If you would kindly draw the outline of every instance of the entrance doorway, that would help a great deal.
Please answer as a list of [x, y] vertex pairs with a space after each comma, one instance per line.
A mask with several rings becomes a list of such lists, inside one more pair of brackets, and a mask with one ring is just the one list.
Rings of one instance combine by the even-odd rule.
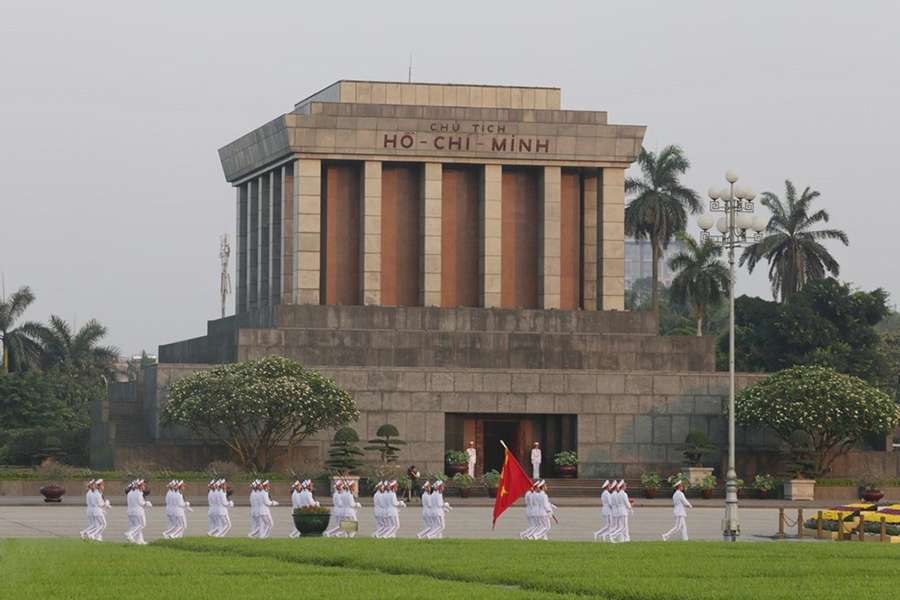
[[485, 472], [492, 470], [501, 471], [504, 459], [504, 451], [500, 441], [505, 442], [514, 456], [519, 456], [519, 421], [500, 421], [484, 420], [483, 425], [484, 431], [483, 435], [484, 461], [483, 468]]

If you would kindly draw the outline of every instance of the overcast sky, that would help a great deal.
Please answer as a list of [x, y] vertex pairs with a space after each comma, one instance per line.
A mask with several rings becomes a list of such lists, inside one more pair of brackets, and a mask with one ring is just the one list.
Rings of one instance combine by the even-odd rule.
[[[710, 185], [723, 186], [725, 169], [737, 169], [744, 184], [783, 195], [785, 177], [823, 193], [819, 204], [850, 237], [851, 247], [830, 246], [842, 266], [841, 277], [864, 288], [884, 287], [895, 304], [900, 296], [897, 171], [900, 124], [900, 3], [746, 1], [741, 9], [720, 1], [648, 2], [264, 2], [205, 2], [21, 2], [0, 4], [0, 267], [7, 291], [29, 284], [39, 298], [26, 317], [45, 321], [52, 312], [80, 324], [95, 317], [109, 327], [109, 340], [127, 354], [205, 333], [205, 320], [218, 317], [218, 236], [234, 230], [234, 193], [224, 180], [216, 152], [223, 144], [293, 108], [294, 102], [340, 78], [405, 80], [411, 51], [414, 81], [561, 86], [563, 108], [608, 110], [610, 122], [648, 125], [645, 145], [653, 150], [674, 142], [683, 146], [693, 164], [685, 182], [703, 193]], [[739, 274], [739, 292], [770, 296], [764, 268], [752, 276]]]

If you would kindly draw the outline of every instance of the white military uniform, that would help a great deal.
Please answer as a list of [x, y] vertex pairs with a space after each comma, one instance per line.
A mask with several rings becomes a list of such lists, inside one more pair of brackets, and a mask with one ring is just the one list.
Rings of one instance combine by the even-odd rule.
[[94, 482], [92, 479], [88, 484], [88, 489], [85, 495], [85, 500], [87, 523], [86, 528], [80, 531], [80, 537], [83, 539], [93, 539], [92, 535], [97, 526], [94, 509], [94, 504], [95, 500], [94, 495]]
[[609, 490], [609, 482], [607, 479], [602, 486], [603, 490], [601, 496], [601, 529], [594, 532], [594, 541], [607, 539], [610, 532], [611, 522], [611, 496]]
[[178, 528], [176, 513], [176, 496], [178, 495], [174, 488], [175, 482], [171, 481], [168, 485], [168, 490], [165, 497], [165, 515], [170, 526], [163, 532], [163, 537], [168, 540]]
[[536, 525], [534, 505], [534, 500], [535, 492], [533, 488], [525, 491], [524, 498], [527, 528], [520, 533], [520, 539], [529, 539], [532, 532], [536, 529]]
[[[299, 490], [296, 490], [292, 495], [292, 507], [295, 508], [318, 507], [320, 504], [315, 499], [309, 487], [311, 484], [311, 480], [306, 480], [301, 482]], [[294, 532], [291, 533], [291, 537], [297, 538], [302, 534], [295, 528]]]
[[260, 497], [259, 482], [255, 481], [251, 486], [251, 491], [249, 496], [250, 512], [250, 519], [251, 529], [247, 537], [258, 537], [262, 528], [262, 523], [260, 517]]
[[260, 529], [258, 537], [261, 539], [267, 539], [273, 527], [273, 520], [270, 508], [278, 505], [278, 503], [270, 498], [269, 491], [264, 487], [269, 483], [264, 481], [263, 488], [260, 490], [259, 509]]
[[218, 481], [218, 498], [217, 509], [220, 526], [216, 533], [216, 537], [224, 537], [230, 530], [232, 526], [228, 509], [234, 507], [234, 502], [228, 499], [227, 490], [227, 481], [224, 479]]
[[427, 535], [429, 539], [442, 539], [445, 526], [445, 514], [453, 508], [444, 501], [443, 492], [443, 483], [439, 481], [434, 487], [431, 496], [431, 502], [433, 513], [433, 518], [434, 527], [429, 531]]
[[475, 467], [477, 459], [477, 450], [473, 447], [468, 447], [466, 451], [468, 459], [467, 461], [468, 469], [468, 476], [475, 478]]
[[534, 447], [531, 451], [531, 460], [533, 473], [532, 478], [537, 480], [540, 476], [540, 472], [542, 457], [542, 453], [540, 448]]
[[556, 507], [551, 503], [547, 494], [543, 489], [539, 488], [535, 495], [535, 507], [537, 523], [537, 528], [531, 535], [531, 539], [540, 539], [547, 540], [549, 532], [551, 528], [551, 518]]
[[145, 509], [152, 507], [152, 504], [144, 499], [143, 492], [135, 486], [126, 496], [127, 502], [127, 514], [129, 522], [129, 527], [125, 533], [125, 537], [129, 542], [142, 545], [147, 544], [144, 540], [142, 532], [146, 525], [146, 516]]
[[686, 525], [686, 508], [692, 508], [691, 503], [687, 500], [683, 490], [676, 490], [672, 497], [673, 505], [674, 525], [672, 529], [662, 535], [662, 539], [666, 541], [673, 535], [680, 532], [682, 541], [688, 541], [688, 533]]
[[423, 527], [417, 534], [417, 539], [426, 539], [428, 535], [434, 527], [433, 516], [434, 518], [434, 510], [432, 504], [432, 498], [434, 494], [431, 490], [431, 486], [426, 482], [423, 486], [423, 492], [421, 496], [422, 516], [422, 523]]
[[[396, 490], [390, 489], [386, 494], [385, 507], [387, 511], [386, 515], [387, 527], [383, 537], [388, 538], [395, 538], [400, 526], [399, 515], [399, 508], [407, 506], [397, 498]], [[392, 481], [391, 488], [396, 487], [396, 482]]]
[[[343, 506], [343, 519], [349, 521], [358, 522], [358, 516], [357, 509], [361, 508], [361, 504], [357, 502], [352, 492], [349, 484], [346, 484], [342, 494]], [[348, 533], [342, 530], [337, 533], [343, 537], [347, 536], [352, 537], [356, 537], [356, 532], [352, 532]]]
[[[106, 511], [110, 508], [110, 504], [109, 500], [105, 499], [101, 490], [98, 487], [93, 490], [93, 499], [89, 510], [92, 514], [93, 526], [87, 533], [87, 538], [97, 541], [102, 541], [102, 535], [107, 526]], [[98, 486], [103, 481], [99, 480]]]
[[384, 482], [382, 481], [376, 486], [376, 490], [373, 496], [373, 506], [374, 528], [372, 537], [377, 538], [381, 538], [386, 530], [386, 512], [384, 504], [386, 493], [384, 489]]
[[221, 528], [219, 513], [219, 495], [216, 481], [210, 481], [208, 488], [208, 536], [215, 536], [216, 532]]
[[174, 492], [174, 512], [175, 530], [170, 536], [170, 538], [182, 538], [187, 527], [186, 512], [192, 512], [190, 503], [185, 500], [182, 489], [183, 487], [183, 481], [179, 481], [178, 486]]
[[[291, 494], [292, 515], [294, 510], [302, 507], [301, 502], [301, 491], [300, 482], [296, 481], [293, 486], [293, 490]], [[302, 536], [301, 532], [296, 527], [295, 523], [293, 529], [288, 536], [291, 538], [296, 538]]]
[[626, 542], [630, 542], [629, 523], [628, 524], [629, 516], [633, 511], [628, 495], [624, 490], [624, 482], [621, 481], [615, 494], [614, 506], [613, 510], [616, 517], [616, 528], [609, 536], [611, 542], [616, 542], [621, 541]]
[[335, 536], [340, 530], [340, 524], [346, 513], [345, 500], [343, 496], [343, 483], [336, 483], [334, 491], [332, 495], [332, 506], [328, 528], [321, 534], [326, 537]]

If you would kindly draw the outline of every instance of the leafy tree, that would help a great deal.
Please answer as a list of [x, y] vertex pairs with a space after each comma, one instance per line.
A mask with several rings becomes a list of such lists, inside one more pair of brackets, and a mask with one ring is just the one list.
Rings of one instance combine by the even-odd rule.
[[785, 442], [797, 448], [797, 431], [805, 435], [813, 460], [808, 475], [816, 477], [829, 472], [834, 461], [847, 452], [867, 433], [888, 434], [900, 425], [900, 410], [891, 397], [856, 377], [845, 375], [826, 367], [806, 365], [793, 367], [779, 372], [759, 383], [741, 391], [736, 401], [736, 421], [743, 426], [771, 428]]
[[637, 161], [643, 175], [639, 178], [626, 178], [624, 191], [634, 197], [625, 209], [625, 233], [638, 239], [649, 239], [651, 244], [652, 263], [652, 277], [651, 308], [658, 313], [659, 261], [663, 251], [677, 233], [683, 231], [687, 223], [687, 209], [694, 213], [701, 211], [701, 205], [698, 194], [680, 183], [680, 177], [690, 168], [690, 163], [679, 146], [672, 145], [664, 147], [658, 155], [642, 147]]
[[773, 212], [763, 238], [745, 248], [740, 258], [739, 265], [747, 264], [748, 270], [752, 272], [757, 263], [764, 259], [769, 263], [769, 277], [774, 297], [783, 302], [801, 290], [807, 282], [825, 278], [827, 274], [838, 277], [840, 269], [839, 264], [821, 242], [828, 240], [840, 240], [845, 246], [849, 244], [847, 233], [837, 229], [812, 229], [813, 225], [829, 222], [829, 213], [823, 209], [810, 213], [812, 203], [820, 194], [807, 186], [798, 198], [796, 189], [790, 180], [785, 180], [786, 202], [771, 192], [762, 193], [761, 203]]
[[[696, 325], [689, 313], [688, 307], [681, 303], [672, 301], [671, 289], [662, 284], [659, 288], [658, 299], [659, 303], [658, 318], [660, 335], [667, 336], [680, 336], [695, 335]], [[625, 298], [625, 310], [640, 310], [647, 311], [651, 310], [651, 297], [650, 292], [652, 285], [650, 277], [636, 280], [631, 289], [626, 291]], [[715, 318], [710, 323], [710, 330], [716, 330], [715, 326], [721, 318]]]
[[[854, 290], [849, 286], [830, 278], [811, 282], [785, 303], [779, 304], [756, 298], [739, 297], [736, 301], [736, 365], [739, 370], [773, 372], [799, 364], [816, 364], [831, 367], [841, 372], [858, 376], [874, 384], [883, 382], [888, 367], [881, 349], [881, 338], [874, 327], [888, 314], [886, 291], [879, 289], [869, 292]], [[727, 337], [719, 339], [720, 357], [727, 348]]]
[[0, 373], [7, 373], [11, 371], [21, 371], [31, 366], [35, 366], [39, 363], [41, 356], [41, 347], [37, 340], [41, 330], [41, 325], [33, 322], [25, 322], [15, 327], [16, 322], [24, 313], [30, 304], [34, 303], [35, 297], [28, 286], [23, 286], [8, 298], [0, 297], [0, 349], [3, 355]]
[[716, 450], [716, 445], [710, 441], [704, 432], [700, 431], [692, 431], [687, 434], [682, 452], [684, 457], [691, 467], [698, 467], [702, 466], [702, 460], [704, 456]]
[[342, 427], [336, 431], [328, 453], [330, 457], [326, 460], [326, 464], [336, 475], [347, 475], [352, 473], [358, 469], [363, 464], [361, 458], [364, 453], [355, 445], [360, 441], [357, 432], [353, 429], [349, 427]]
[[43, 359], [45, 367], [68, 365], [78, 368], [91, 367], [109, 370], [118, 358], [119, 350], [112, 346], [99, 346], [100, 340], [106, 336], [107, 330], [103, 325], [93, 319], [84, 324], [78, 331], [73, 333], [71, 326], [63, 319], [55, 315], [51, 315], [50, 324], [40, 328], [39, 338], [43, 347]]
[[697, 322], [696, 335], [701, 337], [705, 317], [709, 308], [719, 305], [727, 295], [730, 278], [729, 271], [719, 259], [723, 250], [720, 245], [709, 239], [699, 242], [689, 235], [678, 236], [684, 244], [684, 249], [669, 260], [669, 268], [678, 271], [671, 285], [671, 299], [677, 303], [691, 305]]
[[261, 472], [270, 471], [278, 457], [288, 452], [309, 436], [321, 430], [341, 426], [358, 418], [359, 412], [350, 395], [336, 385], [334, 381], [313, 370], [306, 369], [295, 361], [278, 356], [269, 356], [259, 360], [245, 361], [191, 374], [172, 384], [169, 391], [169, 400], [162, 412], [162, 422], [166, 425], [183, 425], [199, 435], [218, 441], [231, 449], [243, 467]]
[[396, 463], [399, 457], [401, 446], [407, 443], [399, 438], [399, 432], [395, 426], [391, 424], [384, 424], [377, 429], [376, 434], [376, 438], [368, 440], [369, 445], [364, 449], [368, 451], [378, 451], [382, 464]]

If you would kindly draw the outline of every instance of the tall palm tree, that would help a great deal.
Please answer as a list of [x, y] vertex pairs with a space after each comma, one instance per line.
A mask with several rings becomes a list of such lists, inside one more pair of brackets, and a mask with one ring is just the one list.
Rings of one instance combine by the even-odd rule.
[[24, 313], [30, 304], [34, 303], [35, 297], [28, 286], [23, 286], [8, 298], [0, 297], [0, 339], [2, 350], [2, 365], [0, 373], [7, 373], [11, 370], [20, 371], [37, 364], [41, 357], [41, 348], [37, 340], [41, 330], [41, 325], [33, 322], [22, 322], [18, 327], [14, 327], [15, 323]]
[[64, 319], [52, 314], [49, 325], [42, 328], [40, 338], [44, 351], [44, 363], [46, 367], [70, 365], [79, 367], [92, 366], [105, 370], [109, 369], [119, 356], [119, 350], [113, 346], [101, 346], [97, 344], [107, 333], [106, 328], [97, 321], [92, 319], [86, 323], [74, 334], [70, 325]]
[[638, 160], [642, 177], [625, 179], [625, 193], [634, 196], [625, 210], [625, 233], [637, 239], [650, 239], [652, 255], [652, 280], [651, 303], [653, 311], [659, 313], [659, 263], [662, 253], [677, 233], [684, 230], [687, 223], [687, 211], [694, 213], [701, 211], [700, 199], [696, 192], [682, 185], [679, 179], [690, 167], [690, 163], [679, 146], [669, 144], [658, 155], [642, 147]]
[[669, 260], [669, 267], [677, 272], [670, 289], [671, 296], [674, 301], [692, 306], [696, 323], [696, 335], [701, 337], [707, 309], [717, 306], [726, 297], [729, 283], [729, 270], [720, 259], [723, 247], [709, 239], [699, 242], [689, 235], [681, 234], [679, 238], [684, 244], [684, 249]]
[[838, 263], [821, 242], [828, 240], [840, 240], [845, 246], [849, 244], [848, 237], [844, 231], [836, 229], [811, 229], [815, 224], [829, 222], [829, 213], [822, 209], [810, 213], [811, 203], [819, 196], [819, 192], [806, 187], [798, 198], [795, 186], [790, 180], [785, 180], [786, 202], [771, 192], [762, 193], [761, 203], [771, 210], [772, 214], [763, 238], [745, 248], [740, 258], [739, 265], [746, 264], [750, 273], [761, 259], [769, 262], [769, 277], [774, 297], [784, 302], [801, 289], [807, 281], [825, 278], [827, 273], [838, 277], [840, 268]]

